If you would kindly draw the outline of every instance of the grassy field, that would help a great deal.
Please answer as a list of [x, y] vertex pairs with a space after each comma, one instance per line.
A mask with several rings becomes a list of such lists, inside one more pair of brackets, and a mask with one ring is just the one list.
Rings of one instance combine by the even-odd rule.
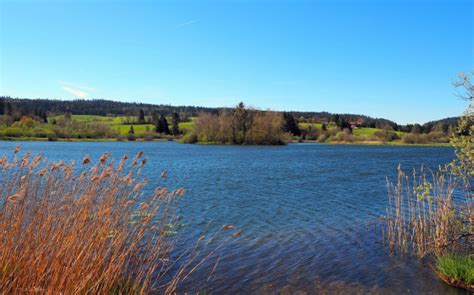
[[311, 127], [315, 127], [319, 129], [323, 128], [321, 123], [298, 123], [299, 128], [301, 129], [305, 129], [311, 126]]
[[192, 130], [193, 126], [193, 122], [182, 122], [178, 124], [180, 130], [183, 131], [188, 131]]
[[[76, 121], [81, 122], [96, 123], [100, 123], [108, 125], [114, 130], [118, 131], [121, 136], [127, 136], [132, 125], [136, 136], [140, 136], [145, 134], [145, 133], [154, 131], [154, 124], [128, 124], [125, 122], [133, 122], [137, 117], [128, 116], [107, 116], [85, 115], [72, 115], [71, 118]], [[182, 122], [178, 125], [180, 130], [185, 131], [190, 131], [193, 127], [193, 122]], [[59, 116], [55, 116], [48, 119], [51, 122], [53, 119], [58, 120], [65, 116], [61, 115]], [[170, 129], [172, 128], [171, 121], [172, 120], [168, 120]], [[148, 116], [144, 118], [147, 120], [152, 119]]]
[[121, 124], [117, 125], [111, 125], [112, 129], [117, 131], [122, 135], [128, 135], [131, 126], [133, 126], [135, 136], [136, 135], [142, 135], [148, 132], [150, 132], [154, 131], [154, 125], [150, 124], [135, 125], [125, 124]]
[[[353, 134], [356, 135], [372, 136], [373, 135], [377, 132], [379, 131], [383, 131], [382, 129], [374, 128], [358, 128], [353, 130]], [[396, 134], [400, 137], [405, 133], [403, 132], [396, 131]]]

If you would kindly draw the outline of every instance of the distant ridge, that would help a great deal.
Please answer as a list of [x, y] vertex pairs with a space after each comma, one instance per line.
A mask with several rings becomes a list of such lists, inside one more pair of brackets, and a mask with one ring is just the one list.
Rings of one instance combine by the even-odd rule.
[[[34, 110], [40, 110], [48, 112], [50, 114], [63, 114], [67, 112], [77, 115], [120, 116], [136, 116], [140, 109], [149, 115], [156, 111], [168, 116], [175, 112], [184, 114], [189, 117], [197, 116], [199, 113], [204, 112], [216, 113], [227, 108], [223, 107], [182, 106], [175, 106], [164, 104], [155, 104], [132, 102], [124, 102], [102, 99], [90, 99], [62, 100], [38, 98], [37, 99], [23, 98], [14, 98], [7, 96], [0, 96], [0, 99], [9, 104], [15, 110], [26, 112]], [[371, 126], [379, 128], [400, 126], [396, 122], [383, 118], [376, 118], [359, 114], [343, 114], [331, 113], [323, 111], [319, 112], [287, 111], [297, 118], [302, 117], [323, 123], [330, 121], [333, 116], [337, 115], [348, 121], [358, 125]], [[450, 125], [455, 125], [459, 117], [451, 117], [433, 121], [427, 122], [422, 126], [435, 125], [439, 123]]]

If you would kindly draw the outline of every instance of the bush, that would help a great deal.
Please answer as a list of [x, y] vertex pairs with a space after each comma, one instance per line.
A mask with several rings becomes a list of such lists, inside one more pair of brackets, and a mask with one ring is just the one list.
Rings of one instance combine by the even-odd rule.
[[18, 127], [7, 127], [4, 132], [5, 136], [10, 137], [22, 137], [24, 134], [22, 129]]
[[183, 137], [183, 142], [186, 143], [196, 143], [198, 142], [198, 138], [196, 134], [192, 133], [186, 133]]
[[445, 143], [449, 143], [450, 139], [447, 134], [444, 133], [439, 131], [433, 131], [428, 134], [428, 139], [430, 142]]
[[333, 138], [334, 141], [345, 142], [353, 142], [354, 140], [354, 139], [349, 129], [344, 129], [343, 131], [339, 131]]
[[48, 131], [47, 136], [48, 141], [57, 141], [58, 139], [57, 135], [55, 135], [57, 134], [53, 132], [49, 132]]
[[143, 137], [144, 141], [153, 141], [154, 139], [154, 134], [152, 132], [149, 132], [145, 133]]
[[33, 137], [44, 138], [46, 138], [48, 135], [48, 131], [47, 131], [43, 129], [37, 128], [33, 130]]
[[394, 140], [400, 139], [396, 132], [395, 132], [391, 130], [379, 130], [374, 133], [374, 136], [378, 139], [384, 142], [390, 142]]
[[454, 254], [449, 254], [441, 256], [437, 259], [437, 268], [440, 273], [445, 276], [453, 280], [453, 283], [459, 282], [463, 282], [469, 285], [474, 284], [474, 261], [470, 256], [466, 256]]
[[408, 133], [409, 134], [405, 134], [402, 138], [402, 142], [406, 144], [425, 144], [428, 142], [426, 134]]
[[325, 132], [324, 132], [318, 137], [317, 141], [318, 139], [318, 142], [325, 142], [327, 141], [329, 137], [327, 133]]

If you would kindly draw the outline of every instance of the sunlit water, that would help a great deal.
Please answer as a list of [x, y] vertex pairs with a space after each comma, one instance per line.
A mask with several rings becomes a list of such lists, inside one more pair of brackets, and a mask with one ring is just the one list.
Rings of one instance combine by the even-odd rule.
[[[23, 152], [41, 153], [50, 160], [63, 160], [80, 162], [86, 153], [96, 160], [102, 152], [109, 152], [117, 158], [123, 154], [133, 155], [142, 150], [149, 161], [143, 172], [150, 182], [150, 188], [157, 183], [171, 188], [184, 187], [186, 192], [179, 211], [186, 226], [178, 231], [180, 242], [177, 253], [194, 244], [203, 231], [211, 236], [224, 225], [235, 225], [243, 234], [222, 244], [233, 232], [221, 232], [217, 237], [216, 244], [223, 245], [180, 288], [194, 293], [201, 290], [211, 293], [268, 293], [272, 292], [293, 293], [297, 291], [316, 293], [322, 288], [350, 293], [403, 293], [458, 294], [459, 290], [446, 286], [437, 280], [428, 266], [411, 257], [389, 256], [381, 241], [379, 229], [375, 226], [387, 207], [386, 176], [395, 179], [397, 165], [408, 170], [422, 166], [433, 168], [453, 160], [453, 149], [445, 147], [407, 147], [301, 144], [273, 147], [196, 145], [187, 145], [170, 142], [120, 142], [98, 143], [30, 142], [0, 142], [0, 154], [11, 153], [15, 144], [20, 144]], [[160, 181], [160, 173], [166, 169], [169, 177]], [[211, 276], [212, 268], [218, 260], [217, 266]]]

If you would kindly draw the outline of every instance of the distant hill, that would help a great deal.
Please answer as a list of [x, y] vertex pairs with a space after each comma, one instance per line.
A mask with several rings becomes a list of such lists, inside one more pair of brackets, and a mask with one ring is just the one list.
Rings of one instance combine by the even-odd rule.
[[[162, 104], [149, 104], [133, 102], [122, 102], [100, 99], [93, 99], [87, 100], [83, 99], [73, 100], [35, 99], [19, 98], [13, 98], [4, 96], [0, 96], [5, 112], [9, 111], [21, 115], [46, 112], [49, 115], [58, 115], [66, 113], [70, 113], [76, 115], [120, 116], [136, 116], [141, 109], [147, 115], [151, 115], [154, 111], [169, 117], [174, 112], [181, 114], [182, 118], [197, 116], [201, 112], [217, 113], [225, 108], [215, 108], [196, 106], [174, 106]], [[355, 114], [335, 114], [327, 112], [310, 112], [290, 111], [289, 113], [297, 119], [303, 118], [313, 123], [324, 123], [333, 120], [336, 115], [355, 126], [361, 127], [384, 128], [390, 128], [396, 130], [404, 130], [407, 126], [400, 126], [396, 122], [382, 118], [375, 118], [363, 115]], [[422, 127], [435, 125], [439, 123], [450, 125], [456, 124], [458, 118], [454, 117], [426, 123]]]

